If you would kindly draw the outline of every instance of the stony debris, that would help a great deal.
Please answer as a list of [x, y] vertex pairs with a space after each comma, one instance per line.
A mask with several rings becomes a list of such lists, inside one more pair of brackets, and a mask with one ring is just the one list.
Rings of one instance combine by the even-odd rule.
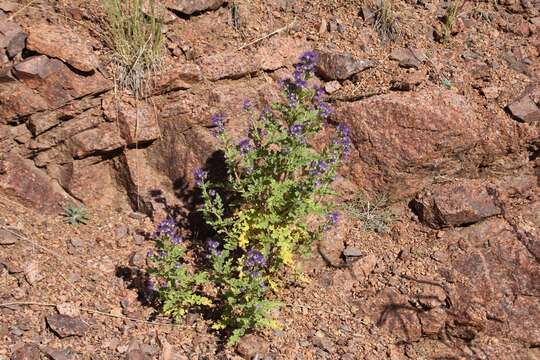
[[352, 76], [373, 66], [372, 62], [368, 60], [364, 60], [356, 58], [350, 54], [346, 53], [326, 52], [318, 52], [317, 74], [326, 80], [344, 80]]
[[481, 220], [501, 213], [501, 209], [497, 206], [494, 197], [490, 192], [490, 187], [483, 183], [470, 180], [462, 180], [440, 186], [435, 186], [425, 193], [421, 193], [412, 201], [411, 206], [422, 222], [429, 226], [437, 229], [452, 226], [457, 226], [471, 224]]
[[84, 336], [87, 330], [87, 326], [80, 318], [76, 317], [72, 317], [67, 315], [57, 314], [49, 315], [46, 318], [47, 323], [51, 329], [58, 337], [63, 338], [73, 336]]
[[66, 302], [64, 303], [60, 303], [56, 305], [56, 308], [59, 314], [68, 316], [72, 317], [76, 317], [80, 316], [81, 312], [80, 309], [80, 305], [72, 302]]
[[36, 24], [29, 28], [26, 47], [30, 50], [50, 57], [59, 59], [77, 69], [83, 72], [89, 72], [94, 70], [99, 64], [96, 56], [89, 44], [77, 34], [64, 27], [43, 23]]
[[71, 348], [63, 349], [59, 349], [50, 347], [46, 347], [41, 350], [52, 360], [73, 360], [77, 359], [77, 354]]

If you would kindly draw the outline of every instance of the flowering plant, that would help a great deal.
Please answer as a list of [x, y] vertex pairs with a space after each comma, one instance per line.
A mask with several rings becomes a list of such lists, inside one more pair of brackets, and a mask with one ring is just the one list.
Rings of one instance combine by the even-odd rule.
[[[186, 311], [189, 307], [209, 304], [217, 316], [212, 328], [227, 331], [229, 344], [233, 344], [250, 329], [267, 326], [274, 327], [280, 326], [269, 316], [269, 311], [279, 305], [274, 299], [284, 272], [295, 267], [295, 255], [308, 253], [312, 242], [328, 226], [337, 221], [337, 213], [331, 213], [332, 205], [325, 201], [326, 195], [332, 194], [331, 185], [342, 157], [350, 150], [349, 130], [340, 124], [335, 129], [336, 139], [324, 149], [316, 152], [312, 145], [314, 136], [329, 125], [327, 119], [333, 110], [320, 99], [324, 90], [308, 87], [308, 81], [314, 72], [316, 53], [307, 51], [295, 66], [293, 77], [280, 82], [287, 102], [273, 104], [271, 109], [265, 108], [258, 114], [248, 100], [243, 105], [249, 121], [249, 127], [245, 138], [235, 143], [225, 130], [225, 118], [221, 115], [214, 115], [212, 120], [217, 136], [223, 145], [228, 173], [227, 182], [212, 181], [204, 169], [197, 170], [194, 177], [202, 195], [203, 204], [200, 210], [206, 222], [213, 229], [214, 235], [205, 245], [209, 263], [185, 284], [177, 285], [184, 293], [190, 285], [189, 302], [167, 294], [162, 300], [167, 308], [171, 308], [169, 303], [174, 300], [174, 306], [183, 307], [179, 314]], [[177, 258], [171, 259], [171, 251], [180, 254], [179, 250], [163, 249], [167, 260], [155, 257], [156, 263], [173, 265]], [[327, 218], [326, 222], [314, 228], [307, 225], [307, 218], [314, 215]], [[208, 282], [211, 292], [198, 288], [204, 281]], [[158, 271], [158, 275], [165, 276], [177, 274]], [[169, 237], [169, 244], [175, 241]]]

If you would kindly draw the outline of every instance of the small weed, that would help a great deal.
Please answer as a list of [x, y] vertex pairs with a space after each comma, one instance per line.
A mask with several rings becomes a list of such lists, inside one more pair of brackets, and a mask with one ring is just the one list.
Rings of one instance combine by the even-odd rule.
[[344, 210], [352, 216], [362, 221], [363, 230], [367, 232], [374, 231], [381, 234], [388, 233], [390, 229], [390, 224], [394, 218], [394, 214], [387, 210], [385, 210], [388, 200], [385, 194], [375, 196], [372, 202], [365, 194], [361, 194], [355, 199], [344, 204]]
[[398, 21], [396, 16], [393, 10], [392, 0], [375, 0], [372, 6], [374, 10], [373, 21], [374, 27], [383, 41], [395, 41], [400, 34], [400, 29]]
[[451, 89], [452, 88], [452, 84], [451, 80], [450, 80], [447, 78], [443, 78], [441, 81], [441, 85], [448, 89]]
[[73, 203], [69, 205], [64, 209], [64, 216], [67, 222], [73, 225], [86, 224], [89, 219], [88, 213], [83, 205], [78, 206]]
[[162, 62], [162, 49], [163, 45], [162, 32], [162, 17], [156, 7], [156, 0], [102, 0], [107, 14], [107, 20], [105, 40], [112, 51], [112, 59], [116, 67], [116, 76], [119, 87], [129, 89], [139, 96], [143, 94], [146, 86], [147, 75], [158, 69]]
[[452, 29], [453, 29], [459, 14], [460, 10], [465, 2], [457, 0], [458, 1], [450, 3], [446, 9], [446, 12], [442, 19], [443, 27], [443, 39], [446, 43], [449, 40], [452, 34]]

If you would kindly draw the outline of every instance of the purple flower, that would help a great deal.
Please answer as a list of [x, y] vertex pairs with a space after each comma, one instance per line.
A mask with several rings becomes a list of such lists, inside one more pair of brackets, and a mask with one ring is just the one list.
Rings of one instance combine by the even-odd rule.
[[322, 102], [319, 102], [318, 106], [320, 115], [324, 118], [326, 119], [333, 111], [331, 107], [326, 103]]
[[351, 145], [350, 136], [349, 138], [350, 133], [350, 129], [346, 126], [342, 124], [340, 124], [336, 127], [338, 134], [338, 138], [334, 140], [334, 144], [338, 146], [343, 154], [347, 156], [350, 151]]
[[152, 250], [148, 250], [146, 256], [148, 257], [152, 257], [153, 255], [153, 254]]
[[196, 170], [194, 174], [196, 185], [200, 187], [203, 184], [207, 177], [208, 173], [209, 172], [205, 171], [201, 168], [200, 168]]
[[245, 266], [249, 268], [262, 267], [266, 267], [266, 260], [263, 255], [262, 253], [257, 250], [253, 249], [251, 249], [247, 251], [247, 257], [245, 262]]
[[241, 141], [240, 142], [238, 145], [239, 150], [241, 155], [243, 156], [247, 154], [248, 152], [252, 150], [253, 147], [252, 146], [249, 139], [245, 139]]
[[154, 283], [151, 279], [148, 279], [146, 282], [146, 290], [151, 293], [155, 291], [156, 289]]
[[245, 101], [244, 99], [243, 106], [243, 110], [247, 111], [251, 109], [252, 105], [251, 101], [247, 99]]
[[163, 236], [167, 236], [171, 240], [173, 244], [181, 244], [182, 238], [177, 235], [178, 228], [175, 220], [171, 218], [167, 218], [158, 224], [156, 230], [153, 235], [154, 238], [158, 238]]
[[315, 89], [316, 91], [314, 97], [314, 101], [317, 103], [319, 103], [323, 94], [325, 93], [325, 89], [322, 87], [316, 87]]
[[212, 197], [214, 197], [216, 195], [216, 191], [214, 189], [210, 189], [208, 192], [208, 194]]
[[221, 253], [221, 251], [219, 249], [219, 244], [216, 240], [210, 239], [208, 241], [207, 239], [206, 245], [210, 253], [215, 256], [219, 256]]
[[221, 114], [215, 114], [211, 116], [212, 125], [216, 127], [217, 127], [217, 132], [218, 134], [222, 134], [225, 130], [224, 125], [224, 116]]
[[332, 224], [332, 225], [336, 225], [338, 223], [339, 219], [339, 213], [336, 211], [329, 215], [329, 219]]
[[300, 124], [296, 124], [289, 127], [289, 133], [294, 136], [298, 137], [302, 135], [303, 134], [304, 126]]

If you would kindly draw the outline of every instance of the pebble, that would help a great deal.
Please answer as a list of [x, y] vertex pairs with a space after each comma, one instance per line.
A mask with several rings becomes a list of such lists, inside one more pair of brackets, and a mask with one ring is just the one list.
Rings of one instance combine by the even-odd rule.
[[74, 247], [81, 247], [85, 244], [84, 243], [80, 238], [76, 237], [70, 239], [70, 244]]
[[12, 232], [5, 229], [0, 229], [0, 245], [11, 245], [15, 244], [19, 241], [18, 240], [17, 236], [12, 233]]
[[268, 350], [268, 344], [265, 340], [258, 336], [253, 334], [249, 334], [241, 338], [237, 344], [236, 349], [237, 353], [247, 359], [251, 359], [257, 355], [261, 356], [265, 354]]
[[356, 247], [347, 246], [343, 251], [343, 256], [348, 257], [359, 257], [363, 255], [361, 251], [361, 250]]
[[79, 318], [71, 317], [66, 315], [58, 314], [54, 314], [46, 317], [47, 323], [51, 329], [58, 337], [63, 338], [71, 336], [84, 336], [86, 332], [87, 328], [86, 324]]
[[121, 224], [117, 226], [115, 230], [115, 238], [118, 240], [122, 239], [128, 235], [129, 231], [128, 227], [124, 224]]
[[133, 240], [136, 246], [137, 245], [143, 245], [145, 240], [145, 237], [142, 235], [138, 234], [134, 234], [133, 236]]

